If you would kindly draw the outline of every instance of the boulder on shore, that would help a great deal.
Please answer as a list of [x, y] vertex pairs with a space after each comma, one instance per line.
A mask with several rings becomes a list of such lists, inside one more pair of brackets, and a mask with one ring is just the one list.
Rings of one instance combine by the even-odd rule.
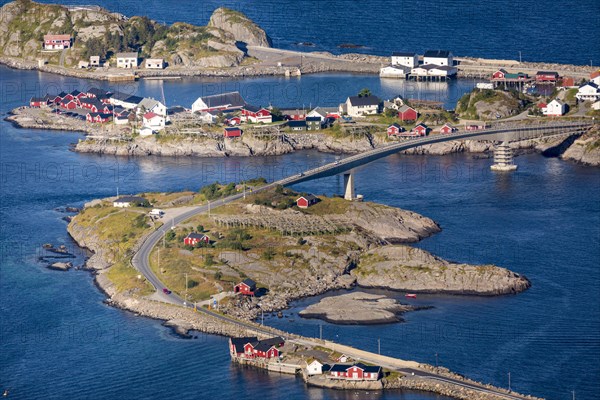
[[271, 39], [264, 30], [242, 13], [222, 7], [214, 11], [210, 18], [208, 26], [221, 29], [232, 34], [236, 41], [251, 45], [266, 47], [271, 47], [272, 43]]
[[309, 306], [298, 314], [304, 318], [315, 318], [322, 319], [328, 322], [338, 324], [380, 324], [393, 323], [402, 321], [400, 315], [405, 312], [414, 310], [414, 307], [400, 304], [395, 300], [382, 295], [372, 294], [361, 292], [355, 292], [337, 296], [323, 298], [320, 302]]

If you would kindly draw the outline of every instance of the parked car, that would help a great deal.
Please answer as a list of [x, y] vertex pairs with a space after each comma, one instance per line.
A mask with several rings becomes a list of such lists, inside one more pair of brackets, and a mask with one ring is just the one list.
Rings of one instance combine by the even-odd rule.
[[163, 293], [167, 294], [168, 295], [172, 293], [169, 289], [165, 288], [163, 288]]

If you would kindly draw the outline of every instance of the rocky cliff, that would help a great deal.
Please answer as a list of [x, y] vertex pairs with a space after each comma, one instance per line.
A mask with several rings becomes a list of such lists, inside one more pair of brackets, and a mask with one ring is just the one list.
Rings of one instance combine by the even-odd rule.
[[404, 246], [387, 246], [370, 250], [361, 256], [358, 267], [351, 272], [357, 279], [357, 284], [362, 287], [381, 288], [402, 291], [418, 292], [493, 295], [511, 294], [523, 291], [530, 287], [530, 282], [523, 276], [503, 268], [491, 265], [472, 265], [451, 263], [441, 259], [421, 249]]
[[[75, 67], [80, 60], [88, 60], [90, 55], [98, 55], [109, 62], [114, 61], [113, 54], [122, 51], [137, 51], [142, 58], [153, 57], [164, 58], [171, 66], [198, 67], [230, 67], [239, 65], [246, 53], [238, 48], [237, 42], [266, 46], [270, 46], [270, 39], [261, 28], [241, 13], [222, 8], [216, 10], [208, 26], [196, 26], [185, 23], [176, 23], [170, 26], [163, 25], [146, 17], [127, 17], [96, 6], [71, 7], [36, 3], [29, 0], [18, 0], [5, 4], [0, 10], [0, 55], [14, 59], [3, 61], [15, 65], [15, 60], [28, 60], [45, 59], [49, 64], [64, 67]], [[73, 39], [72, 48], [64, 51], [43, 51], [42, 46], [44, 34], [69, 34]]]
[[586, 165], [595, 166], [600, 166], [600, 127], [596, 126], [580, 137], [571, 144], [561, 156], [561, 158], [578, 162]]
[[208, 26], [217, 28], [232, 34], [236, 41], [242, 42], [248, 45], [267, 47], [272, 47], [272, 41], [265, 31], [243, 14], [239, 12], [221, 7], [214, 11], [210, 19]]

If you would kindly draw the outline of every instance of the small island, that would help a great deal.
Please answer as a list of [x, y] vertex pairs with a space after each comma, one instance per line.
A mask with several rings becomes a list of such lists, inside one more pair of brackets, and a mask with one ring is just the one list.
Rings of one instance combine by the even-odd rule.
[[[405, 245], [439, 232], [440, 228], [434, 221], [417, 213], [368, 202], [347, 201], [341, 198], [307, 195], [282, 187], [254, 194], [251, 190], [264, 184], [263, 179], [239, 184], [214, 184], [204, 187], [197, 192], [141, 194], [142, 198], [165, 215], [152, 215], [149, 208], [135, 206], [123, 208], [113, 206], [115, 199], [100, 200], [86, 206], [69, 224], [68, 230], [78, 243], [96, 253], [88, 264], [115, 285], [120, 295], [143, 297], [150, 293], [144, 279], [136, 279], [137, 272], [128, 266], [129, 258], [141, 239], [174, 216], [198, 205], [245, 190], [248, 198], [211, 210], [210, 214], [201, 214], [171, 229], [150, 257], [150, 263], [155, 273], [168, 287], [199, 305], [209, 305], [216, 297], [221, 312], [245, 320], [253, 320], [262, 313], [283, 311], [294, 300], [325, 293], [331, 290], [358, 287], [418, 292], [482, 295], [486, 296], [517, 293], [527, 289], [531, 283], [521, 275], [493, 265], [479, 266], [449, 263], [427, 252]], [[247, 279], [253, 283], [252, 296], [239, 296], [237, 284]], [[297, 200], [307, 196], [313, 199], [308, 207], [298, 206]], [[391, 307], [393, 311], [408, 311], [380, 300]], [[369, 301], [367, 294], [353, 301]]]

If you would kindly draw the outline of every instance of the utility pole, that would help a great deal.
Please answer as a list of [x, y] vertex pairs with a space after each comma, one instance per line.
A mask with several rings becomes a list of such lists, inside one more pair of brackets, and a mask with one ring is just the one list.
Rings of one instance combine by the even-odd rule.
[[508, 375], [508, 388], [509, 392], [512, 391], [511, 388], [511, 374], [509, 370]]
[[519, 52], [519, 63], [523, 62], [522, 61], [522, 54], [520, 50]]
[[576, 391], [572, 390], [572, 400], [575, 400], [575, 392]]
[[244, 182], [243, 189], [243, 199], [246, 199], [246, 185]]
[[185, 294], [184, 305], [187, 305], [187, 299], [188, 283], [188, 275], [189, 274], [185, 273]]
[[157, 247], [157, 262], [159, 271], [162, 273], [162, 271], [160, 267], [160, 249], [161, 248]]
[[436, 359], [436, 369], [438, 366], [438, 354], [436, 351], [435, 355]]
[[210, 218], [210, 200], [208, 200], [208, 215]]
[[319, 327], [320, 328], [319, 339], [322, 340], [322, 324], [320, 324]]

